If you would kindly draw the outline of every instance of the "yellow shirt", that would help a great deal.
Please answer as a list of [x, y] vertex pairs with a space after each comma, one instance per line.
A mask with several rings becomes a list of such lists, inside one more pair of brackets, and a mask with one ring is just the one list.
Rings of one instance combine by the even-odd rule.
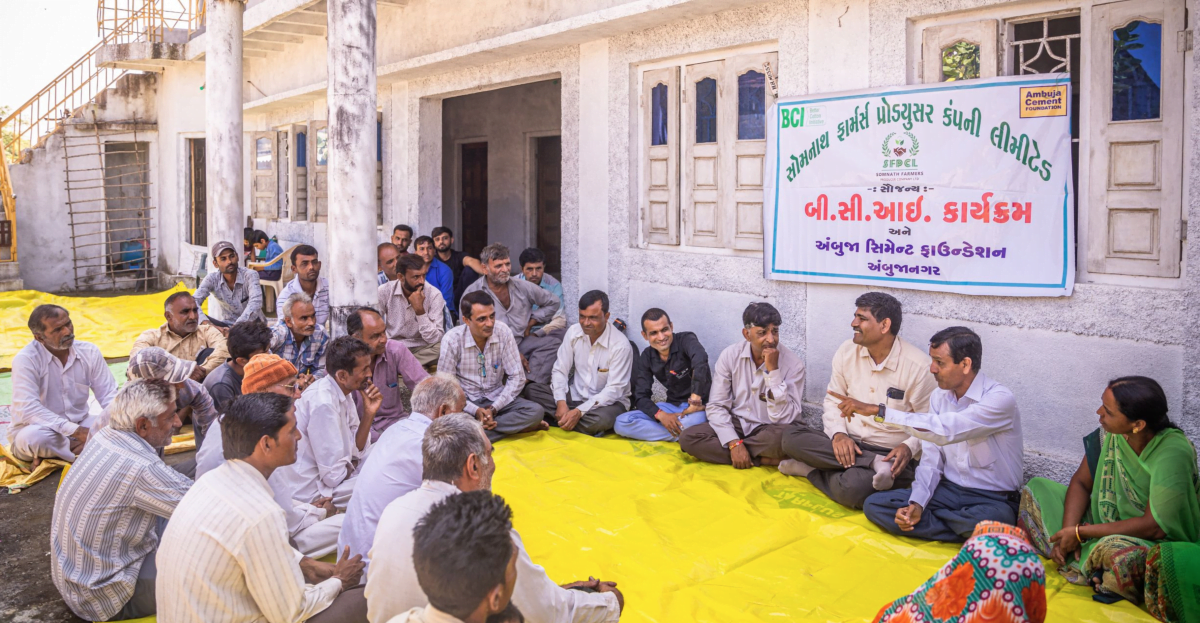
[[185, 337], [180, 336], [169, 329], [166, 322], [158, 328], [146, 330], [137, 338], [130, 352], [130, 356], [142, 349], [152, 347], [162, 348], [170, 354], [185, 361], [195, 361], [200, 352], [207, 348], [213, 348], [213, 351], [200, 366], [210, 373], [229, 359], [226, 340], [222, 333], [214, 325], [200, 324], [195, 332]]
[[[827, 390], [870, 404], [885, 404], [889, 410], [923, 413], [928, 412], [930, 394], [937, 388], [936, 380], [929, 370], [931, 360], [927, 353], [898, 337], [887, 357], [881, 364], [876, 365], [866, 348], [848, 340], [841, 345], [833, 357], [831, 378]], [[875, 422], [873, 418], [857, 417], [848, 422], [837, 408], [838, 400], [826, 393], [823, 405], [823, 418], [824, 432], [832, 439], [837, 432], [845, 433], [855, 440], [887, 448], [893, 448], [902, 443], [909, 446], [915, 459], [920, 455], [920, 440], [899, 429]], [[888, 398], [888, 389], [903, 390], [903, 398]]]

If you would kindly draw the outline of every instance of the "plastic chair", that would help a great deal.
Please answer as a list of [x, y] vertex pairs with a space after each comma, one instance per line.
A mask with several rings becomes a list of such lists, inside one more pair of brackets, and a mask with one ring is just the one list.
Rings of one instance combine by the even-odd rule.
[[277, 298], [283, 288], [294, 276], [290, 260], [284, 261], [290, 257], [292, 251], [297, 245], [293, 245], [285, 250], [282, 254], [269, 262], [247, 262], [247, 268], [258, 271], [265, 270], [279, 264], [281, 271], [279, 280], [259, 280], [263, 291], [263, 313], [273, 317]]

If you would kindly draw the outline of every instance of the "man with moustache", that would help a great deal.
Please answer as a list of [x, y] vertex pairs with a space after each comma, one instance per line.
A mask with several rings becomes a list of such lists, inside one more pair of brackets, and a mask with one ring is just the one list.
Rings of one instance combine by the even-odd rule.
[[[838, 407], [840, 401], [827, 394], [824, 402], [823, 431], [797, 422], [785, 433], [782, 443], [787, 459], [780, 463], [779, 470], [788, 475], [808, 478], [813, 485], [839, 504], [858, 509], [873, 492], [911, 486], [916, 459], [920, 456], [920, 440], [899, 429], [878, 423], [869, 417], [846, 421]], [[828, 392], [863, 397], [868, 403], [884, 403], [891, 409], [909, 412], [927, 412], [930, 396], [937, 385], [929, 371], [930, 359], [924, 352], [898, 336], [902, 320], [902, 309], [899, 301], [885, 292], [868, 292], [857, 298], [852, 323], [852, 339], [842, 344], [834, 355]]]
[[377, 279], [377, 284], [381, 286], [389, 282], [397, 279], [397, 264], [398, 260], [401, 255], [395, 244], [389, 242], [385, 242], [377, 245], [377, 266], [378, 270]]
[[928, 413], [912, 413], [891, 409], [885, 404], [871, 404], [830, 391], [844, 417], [869, 416], [879, 423], [898, 428], [922, 441], [922, 457], [912, 488], [876, 492], [866, 499], [863, 510], [869, 520], [889, 533], [923, 539], [953, 542], [966, 541], [980, 521], [997, 521], [1012, 525], [1017, 523], [1023, 474], [1023, 439], [1020, 414], [1012, 391], [981, 373], [982, 345], [979, 336], [966, 327], [949, 327], [930, 337], [930, 370], [939, 387], [931, 394]]
[[34, 339], [15, 355], [12, 364], [12, 423], [8, 428], [9, 448], [16, 459], [37, 464], [47, 457], [72, 462], [86, 443], [95, 418], [89, 412], [88, 403], [89, 391], [102, 407], [107, 408], [117, 394], [117, 385], [98, 347], [90, 343], [75, 340], [73, 325], [67, 310], [58, 305], [38, 305], [29, 317], [28, 325]]
[[398, 279], [378, 287], [378, 305], [387, 327], [387, 336], [405, 345], [423, 366], [429, 366], [438, 360], [441, 340], [445, 332], [444, 315], [446, 304], [438, 288], [426, 287], [426, 266], [423, 258], [415, 254], [405, 254], [398, 262]]
[[[454, 283], [454, 294], [453, 298], [456, 302], [460, 300], [467, 286], [484, 273], [483, 265], [476, 259], [461, 251], [453, 249], [454, 235], [450, 228], [443, 226], [433, 228], [431, 235], [433, 239], [438, 258], [449, 267]], [[469, 268], [469, 271], [464, 271], [464, 267]]]
[[781, 438], [788, 425], [801, 418], [805, 373], [805, 365], [791, 350], [779, 343], [779, 328], [782, 322], [780, 313], [771, 304], [755, 302], [746, 307], [742, 317], [744, 342], [727, 347], [716, 361], [707, 412], [708, 422], [684, 430], [679, 441], [682, 450], [700, 460], [720, 464], [731, 464], [739, 470], [759, 465], [777, 465], [784, 456], [781, 446]]
[[424, 260], [426, 271], [426, 283], [437, 288], [442, 295], [448, 309], [456, 318], [456, 302], [453, 296], [454, 288], [453, 276], [448, 266], [437, 257], [432, 238], [428, 236], [419, 236], [414, 243], [414, 252]]
[[[409, 416], [402, 398], [402, 389], [411, 393], [418, 384], [430, 376], [403, 343], [387, 338], [386, 325], [378, 311], [369, 307], [360, 307], [350, 312], [346, 322], [347, 334], [363, 341], [371, 350], [373, 377], [373, 383], [382, 395], [382, 401], [372, 426], [372, 442], [376, 441], [387, 428]], [[356, 391], [352, 395], [361, 416], [364, 406], [362, 392]]]
[[284, 286], [277, 299], [276, 318], [284, 318], [283, 305], [291, 295], [300, 292], [308, 295], [315, 310], [316, 323], [326, 327], [330, 314], [329, 291], [327, 280], [320, 276], [321, 264], [317, 250], [309, 245], [299, 245], [292, 250], [291, 256], [292, 268], [296, 276]]
[[[646, 441], [677, 441], [683, 430], [708, 421], [704, 406], [708, 400], [712, 381], [707, 352], [693, 332], [675, 333], [670, 318], [664, 310], [653, 307], [644, 313], [641, 320], [643, 337], [650, 344], [633, 363], [632, 391], [635, 410], [624, 413], [615, 422], [614, 431], [621, 436]], [[652, 396], [655, 379], [666, 389], [666, 401], [655, 403]]]
[[170, 295], [165, 302], [164, 309], [165, 323], [158, 328], [146, 330], [136, 339], [130, 352], [130, 356], [145, 348], [158, 347], [178, 358], [187, 361], [194, 361], [199, 365], [193, 370], [191, 378], [198, 382], [203, 382], [208, 373], [225, 363], [229, 357], [225, 335], [214, 325], [199, 323], [199, 307], [190, 293], [181, 291]]
[[224, 312], [221, 320], [212, 319], [201, 312], [200, 316], [202, 323], [208, 323], [218, 327], [227, 335], [227, 329], [235, 323], [256, 320], [265, 320], [262, 310], [262, 292], [258, 272], [240, 266], [236, 249], [232, 243], [223, 241], [212, 245], [212, 264], [217, 270], [206, 275], [193, 294], [197, 308], [201, 308], [206, 299], [211, 295], [220, 305]]
[[409, 253], [409, 247], [414, 235], [414, 231], [411, 226], [404, 224], [399, 224], [394, 227], [390, 242], [394, 245], [401, 256]]
[[[348, 335], [332, 340], [327, 351], [327, 376], [314, 382], [303, 394], [296, 404], [297, 427], [303, 436], [295, 464], [285, 468], [285, 479], [292, 489], [294, 499], [307, 503], [330, 497], [336, 506], [344, 507], [353, 492], [356, 473], [371, 448], [370, 429], [383, 398], [372, 382], [373, 372], [370, 349], [365, 343]], [[350, 394], [356, 390], [362, 392], [364, 407], [361, 417]]]
[[557, 359], [558, 349], [564, 339], [565, 329], [560, 329], [541, 334], [531, 332], [534, 326], [549, 323], [562, 306], [558, 298], [542, 288], [527, 281], [511, 279], [512, 263], [509, 250], [504, 244], [494, 243], [484, 248], [481, 255], [485, 271], [485, 278], [477, 281], [467, 288], [464, 295], [479, 291], [487, 292], [495, 302], [496, 320], [507, 325], [517, 343], [527, 371], [527, 380], [545, 386], [549, 385], [553, 368]]
[[293, 364], [300, 376], [300, 389], [304, 390], [315, 380], [326, 377], [326, 351], [330, 339], [328, 333], [317, 323], [315, 309], [310, 298], [302, 292], [297, 292], [288, 297], [283, 306], [283, 321], [276, 324], [271, 331], [271, 339], [268, 349], [271, 353], [279, 356]]

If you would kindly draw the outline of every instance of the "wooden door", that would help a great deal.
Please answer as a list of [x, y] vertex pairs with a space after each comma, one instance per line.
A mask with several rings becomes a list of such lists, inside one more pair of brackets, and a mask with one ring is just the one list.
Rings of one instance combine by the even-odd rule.
[[188, 139], [190, 172], [189, 179], [189, 194], [190, 198], [188, 243], [207, 248], [206, 170], [205, 155], [205, 138], [198, 139]]
[[683, 127], [684, 148], [683, 169], [683, 209], [685, 240], [691, 246], [720, 247], [725, 245], [723, 219], [725, 204], [721, 177], [720, 130], [730, 122], [727, 115], [720, 115], [724, 94], [724, 60], [685, 66], [684, 80]]
[[309, 146], [307, 150], [308, 159], [309, 201], [309, 221], [322, 222], [326, 221], [328, 214], [328, 186], [327, 169], [329, 154], [328, 127], [326, 121], [314, 121], [309, 124]]
[[1126, 0], [1096, 7], [1092, 13], [1091, 55], [1095, 78], [1090, 105], [1088, 269], [1093, 272], [1162, 277], [1179, 277], [1181, 253], [1184, 74], [1184, 55], [1179, 36], [1185, 28], [1184, 0]]
[[561, 136], [556, 136], [536, 138], [537, 199], [536, 216], [536, 245], [546, 256], [545, 271], [558, 277], [561, 273]]
[[480, 252], [488, 243], [488, 182], [487, 178], [488, 160], [488, 146], [486, 142], [461, 144], [461, 231], [459, 237], [463, 251], [469, 255], [477, 257]]
[[729, 235], [728, 243], [735, 249], [763, 250], [763, 211], [764, 173], [766, 150], [766, 112], [775, 104], [775, 96], [767, 83], [766, 74], [768, 67], [773, 75], [779, 74], [778, 53], [772, 53], [735, 56], [725, 61], [726, 81], [732, 96], [724, 100], [725, 112], [721, 120], [725, 123], [721, 131], [724, 161], [733, 165], [723, 168], [726, 208], [724, 226]]
[[255, 218], [271, 219], [277, 218], [279, 206], [278, 191], [278, 162], [277, 132], [254, 132], [252, 136], [252, 190], [252, 213]]
[[307, 125], [293, 125], [291, 131], [294, 155], [289, 158], [288, 166], [292, 170], [289, 179], [289, 197], [290, 219], [297, 221], [304, 221], [308, 219], [308, 179], [307, 175], [308, 155], [308, 146]]

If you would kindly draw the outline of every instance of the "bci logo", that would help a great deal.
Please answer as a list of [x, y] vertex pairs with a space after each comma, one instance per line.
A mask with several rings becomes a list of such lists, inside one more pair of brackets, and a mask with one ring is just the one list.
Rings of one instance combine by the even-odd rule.
[[781, 108], [781, 129], [805, 127], [806, 126], [821, 126], [825, 124], [824, 119], [824, 106], [789, 106]]

